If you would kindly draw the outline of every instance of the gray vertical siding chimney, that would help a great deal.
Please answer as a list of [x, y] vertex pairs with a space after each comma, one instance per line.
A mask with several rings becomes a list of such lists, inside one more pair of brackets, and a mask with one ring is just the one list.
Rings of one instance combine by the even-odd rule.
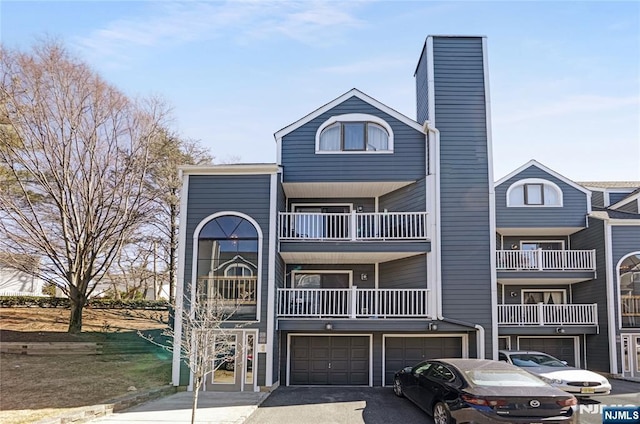
[[[490, 119], [486, 54], [486, 39], [482, 37], [450, 36], [428, 36], [416, 70], [417, 121], [421, 123], [427, 121], [440, 132], [439, 147], [430, 142], [430, 147], [437, 150], [437, 172], [439, 179], [440, 230], [439, 234], [442, 318], [481, 325], [484, 330], [485, 342], [485, 357], [493, 358], [497, 329], [494, 316], [495, 292], [496, 288], [493, 257], [495, 226], [493, 199], [493, 182], [490, 140]], [[476, 340], [472, 336], [469, 340], [473, 346]]]

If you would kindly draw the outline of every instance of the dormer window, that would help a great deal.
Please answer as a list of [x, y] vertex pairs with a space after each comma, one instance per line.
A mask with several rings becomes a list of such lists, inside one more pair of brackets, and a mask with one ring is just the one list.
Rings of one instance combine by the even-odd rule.
[[383, 120], [373, 115], [359, 114], [348, 114], [332, 117], [319, 127], [316, 137], [316, 153], [391, 153], [393, 149], [393, 133], [390, 126]]
[[512, 184], [507, 191], [507, 207], [561, 207], [563, 201], [561, 189], [554, 183], [548, 180], [536, 179], [525, 179]]

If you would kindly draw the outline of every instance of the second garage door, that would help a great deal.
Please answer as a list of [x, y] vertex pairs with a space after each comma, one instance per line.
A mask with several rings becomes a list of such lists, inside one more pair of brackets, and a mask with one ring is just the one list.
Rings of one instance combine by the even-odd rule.
[[567, 361], [570, 366], [576, 366], [576, 359], [574, 338], [561, 337], [545, 338], [527, 338], [523, 337], [518, 339], [519, 350], [527, 350], [544, 352], [561, 360]]
[[369, 348], [370, 340], [369, 336], [291, 336], [291, 348], [290, 379], [289, 384], [294, 385], [369, 385]]
[[385, 358], [384, 362], [385, 370], [385, 376], [384, 385], [392, 385], [394, 373], [406, 366], [412, 366], [426, 359], [441, 358], [457, 358], [462, 357], [462, 337], [403, 337], [387, 336], [385, 339]]

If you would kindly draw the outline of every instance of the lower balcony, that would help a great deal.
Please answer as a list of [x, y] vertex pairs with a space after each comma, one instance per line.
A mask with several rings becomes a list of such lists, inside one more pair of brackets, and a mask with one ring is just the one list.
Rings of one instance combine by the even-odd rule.
[[622, 326], [625, 327], [640, 327], [640, 295], [621, 295], [621, 304]]
[[528, 304], [498, 305], [498, 324], [506, 326], [569, 326], [573, 325], [578, 326], [594, 326], [598, 324], [597, 309], [597, 304], [549, 304], [539, 303], [537, 304]]
[[354, 286], [350, 288], [329, 289], [325, 288], [278, 288], [277, 293], [277, 317], [282, 318], [304, 318], [308, 319], [339, 318], [349, 318], [353, 319], [368, 318], [432, 318], [429, 308], [430, 302], [430, 291], [426, 289], [359, 289]]

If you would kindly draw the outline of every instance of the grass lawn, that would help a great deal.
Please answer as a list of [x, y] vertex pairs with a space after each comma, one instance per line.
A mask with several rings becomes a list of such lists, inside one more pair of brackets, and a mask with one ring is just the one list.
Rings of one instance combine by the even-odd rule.
[[170, 353], [154, 347], [136, 334], [137, 330], [154, 330], [164, 326], [156, 320], [158, 312], [132, 315], [124, 311], [91, 310], [84, 317], [84, 328], [92, 330], [75, 336], [66, 333], [66, 323], [63, 318], [69, 314], [69, 310], [32, 308], [0, 308], [0, 341], [96, 341], [104, 344], [103, 353], [98, 355], [36, 355], [0, 354], [0, 423], [7, 424], [31, 423], [45, 417], [60, 414], [71, 408], [95, 405], [117, 397], [133, 393], [129, 389], [133, 387], [138, 390], [167, 385], [171, 379], [171, 360]]

